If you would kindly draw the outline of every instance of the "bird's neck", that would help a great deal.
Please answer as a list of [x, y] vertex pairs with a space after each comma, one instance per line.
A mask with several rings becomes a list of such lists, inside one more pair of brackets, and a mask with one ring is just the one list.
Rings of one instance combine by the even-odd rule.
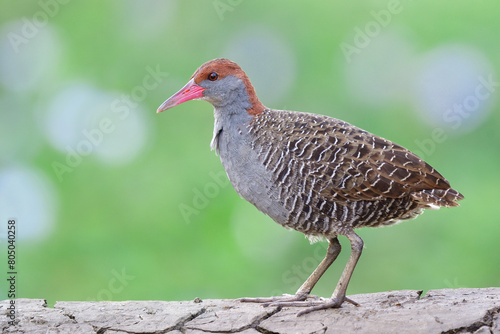
[[215, 123], [222, 127], [237, 127], [241, 125], [246, 125], [250, 124], [254, 116], [247, 111], [248, 110], [237, 104], [229, 104], [222, 107], [214, 107], [214, 113]]
[[262, 113], [266, 108], [260, 101], [257, 96], [254, 88], [247, 76], [246, 75], [242, 77], [229, 76], [223, 79], [225, 88], [231, 88], [228, 94], [222, 94], [223, 96], [222, 100], [210, 101], [216, 109], [219, 109], [225, 113], [228, 114], [238, 113], [245, 110], [248, 115], [255, 116]]
[[248, 82], [245, 83], [246, 89], [246, 90], [250, 104], [251, 104], [251, 108], [247, 109], [247, 113], [248, 113], [253, 116], [255, 116], [261, 114], [266, 108], [257, 97], [255, 90], [253, 86], [247, 78]]
[[248, 113], [246, 109], [237, 106], [233, 104], [229, 104], [222, 107], [214, 107], [214, 119], [215, 117], [213, 136], [211, 144], [211, 149], [216, 151], [218, 154], [221, 135], [222, 131], [230, 137], [225, 136], [225, 138], [241, 138], [241, 135], [247, 134], [248, 126], [252, 121], [254, 117]]

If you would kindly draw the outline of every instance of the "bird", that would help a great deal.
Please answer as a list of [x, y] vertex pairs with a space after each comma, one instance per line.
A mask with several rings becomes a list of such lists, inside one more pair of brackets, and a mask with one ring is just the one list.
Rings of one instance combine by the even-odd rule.
[[[216, 151], [231, 183], [238, 194], [283, 227], [301, 232], [312, 241], [328, 240], [328, 248], [324, 259], [294, 294], [259, 298], [241, 298], [240, 302], [261, 302], [264, 306], [305, 307], [297, 316], [324, 309], [339, 308], [345, 302], [360, 305], [346, 296], [347, 287], [364, 246], [363, 240], [355, 233], [355, 229], [363, 227], [382, 227], [418, 217], [425, 209], [460, 206], [457, 201], [464, 198], [442, 175], [427, 163], [404, 147], [341, 120], [319, 114], [273, 109], [263, 106], [246, 74], [238, 64], [225, 58], [217, 58], [202, 64], [194, 73], [186, 85], [159, 106], [157, 114], [189, 100], [205, 100], [214, 106], [214, 125], [211, 149]], [[341, 250], [338, 236], [345, 236], [350, 242], [351, 254], [330, 299], [311, 296], [311, 291], [321, 277], [336, 259]]]

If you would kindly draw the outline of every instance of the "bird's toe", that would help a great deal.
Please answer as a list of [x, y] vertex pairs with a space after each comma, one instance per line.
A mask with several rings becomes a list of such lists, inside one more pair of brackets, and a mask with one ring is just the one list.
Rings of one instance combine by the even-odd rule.
[[[297, 313], [297, 317], [300, 316], [310, 313], [314, 311], [332, 308], [340, 308], [344, 301], [352, 304], [356, 306], [360, 306], [360, 304], [356, 302], [351, 299], [344, 296], [345, 297], [334, 297], [324, 302], [319, 303], [317, 302], [311, 305], [306, 309], [303, 310]], [[302, 305], [304, 306], [308, 306], [310, 305]]]
[[250, 298], [243, 298], [237, 299], [241, 302], [247, 302], [262, 303], [262, 306], [266, 307], [271, 306], [298, 306], [292, 303], [301, 303], [308, 300], [319, 300], [318, 296], [306, 294], [300, 294], [292, 295], [288, 294], [284, 294], [281, 296], [266, 297]]

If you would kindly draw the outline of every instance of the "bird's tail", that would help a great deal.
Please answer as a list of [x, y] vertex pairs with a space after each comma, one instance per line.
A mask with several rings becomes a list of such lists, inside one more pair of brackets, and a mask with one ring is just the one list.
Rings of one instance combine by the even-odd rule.
[[458, 201], [464, 198], [462, 194], [452, 188], [446, 189], [425, 189], [417, 192], [411, 193], [411, 197], [424, 208], [437, 209], [441, 207], [452, 207], [459, 206]]

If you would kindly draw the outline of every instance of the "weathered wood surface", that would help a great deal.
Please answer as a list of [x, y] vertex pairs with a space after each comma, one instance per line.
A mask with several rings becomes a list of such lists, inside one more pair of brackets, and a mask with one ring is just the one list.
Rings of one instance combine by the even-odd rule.
[[54, 308], [47, 308], [43, 299], [16, 299], [17, 314], [14, 326], [8, 323], [9, 300], [0, 302], [0, 326], [2, 333], [96, 333], [100, 334], [151, 333], [241, 333], [245, 334], [258, 333], [471, 333], [481, 334], [500, 333], [500, 288], [485, 288], [481, 289], [454, 289], [432, 290], [422, 297], [420, 291], [396, 291], [349, 296], [362, 305], [358, 307], [345, 303], [341, 309], [331, 309], [314, 312], [301, 317], [295, 317], [300, 308], [285, 307], [281, 309], [277, 307], [264, 308], [258, 304], [240, 302], [233, 300], [201, 300], [176, 302], [158, 301], [88, 302], [57, 302]]

